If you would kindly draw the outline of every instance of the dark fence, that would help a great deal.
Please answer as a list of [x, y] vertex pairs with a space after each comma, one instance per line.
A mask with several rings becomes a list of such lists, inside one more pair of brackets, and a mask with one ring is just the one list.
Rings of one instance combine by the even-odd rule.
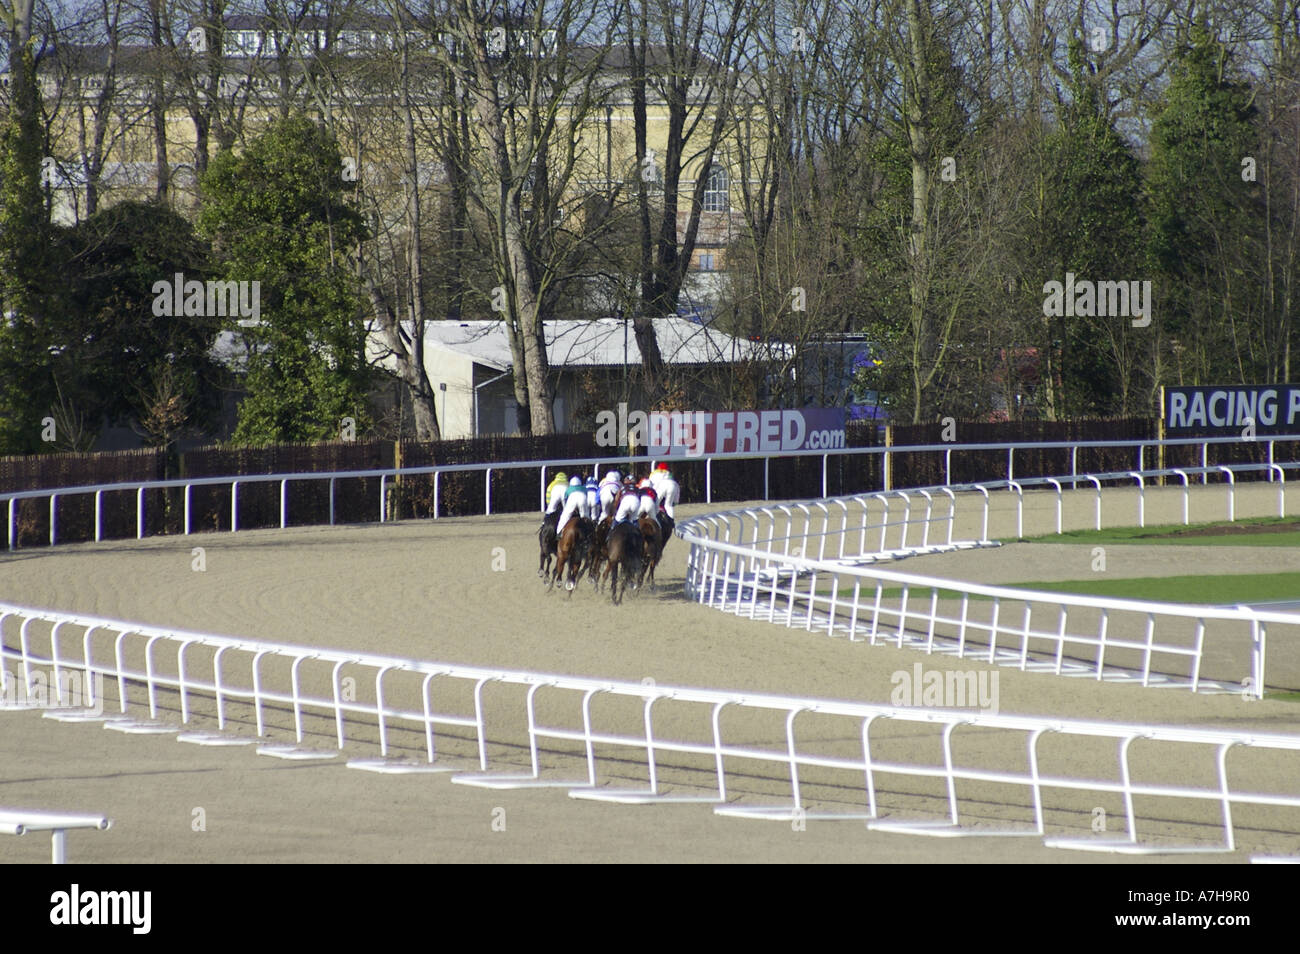
[[[201, 448], [173, 456], [156, 450], [0, 458], [0, 492], [180, 478], [366, 470], [533, 460], [552, 461], [553, 468], [584, 475], [599, 459], [613, 457], [617, 449], [597, 447], [592, 433], [543, 436], [493, 437], [425, 443], [368, 441]], [[951, 482], [964, 483], [1002, 479], [1006, 475], [1007, 451], [962, 451], [957, 444], [1154, 439], [1159, 424], [1151, 419], [1061, 421], [895, 425], [888, 434], [873, 424], [851, 422], [846, 429], [847, 447], [870, 447], [952, 443]], [[761, 460], [713, 460], [710, 495], [715, 502], [822, 497], [822, 455]], [[317, 525], [329, 522], [332, 494], [336, 524], [376, 521], [381, 503], [379, 477], [294, 482], [286, 486], [289, 525]], [[882, 455], [829, 456], [825, 492], [830, 496], [878, 491], [884, 482]], [[540, 476], [536, 468], [494, 470], [490, 477], [492, 513], [535, 512], [540, 506]], [[433, 475], [405, 475], [385, 481], [383, 505], [389, 519], [432, 517], [435, 508]], [[441, 516], [482, 515], [487, 494], [485, 473], [443, 473], [438, 480], [437, 512]], [[938, 485], [945, 481], [945, 452], [892, 452], [890, 485], [898, 487]], [[280, 525], [279, 482], [241, 484], [237, 494], [241, 530]], [[191, 518], [194, 531], [230, 530], [232, 489], [227, 485], [191, 488]], [[184, 488], [145, 491], [146, 534], [179, 534], [184, 528]], [[82, 541], [94, 538], [94, 496], [78, 495], [58, 500], [58, 540]], [[134, 537], [136, 532], [136, 491], [103, 493], [102, 533], [105, 539]], [[1023, 448], [1014, 453], [1015, 476], [1024, 479], [1070, 472], [1071, 447], [1056, 449]], [[50, 510], [47, 499], [20, 501], [17, 517], [19, 545], [48, 541]], [[1078, 448], [1078, 472], [1128, 471], [1137, 464], [1132, 448]], [[675, 460], [672, 467], [686, 503], [706, 500], [706, 460]], [[1212, 446], [1210, 463], [1267, 463], [1266, 441], [1243, 441]], [[1200, 444], [1147, 450], [1146, 468], [1200, 466]], [[1295, 459], [1298, 443], [1289, 442], [1276, 448], [1277, 460]]]
[[[181, 473], [182, 477], [197, 477], [385, 469], [396, 466], [393, 441], [354, 441], [313, 444], [282, 444], [253, 447], [215, 447], [199, 449], [182, 454]], [[339, 478], [334, 487], [336, 523], [352, 523], [376, 520], [379, 512], [379, 478]], [[279, 526], [279, 482], [247, 483], [239, 487], [239, 527], [249, 529]], [[330, 481], [300, 481], [287, 484], [289, 525], [304, 525], [329, 523]], [[192, 500], [194, 527], [201, 530], [230, 530], [231, 515], [229, 486], [194, 487]], [[179, 532], [180, 528], [169, 524], [167, 532]], [[169, 492], [179, 500], [183, 490]]]
[[[533, 460], [553, 461], [570, 475], [587, 472], [596, 458], [609, 455], [614, 449], [597, 447], [593, 433], [542, 436], [491, 437], [423, 443], [403, 442], [397, 447], [401, 467], [411, 467]], [[493, 513], [522, 512], [539, 510], [541, 490], [538, 471], [530, 468], [493, 471], [491, 475], [491, 508]], [[439, 478], [439, 515], [446, 516], [484, 514], [487, 495], [486, 472], [446, 473]], [[434, 514], [434, 478], [429, 475], [402, 476], [390, 497], [390, 513], [403, 517], [428, 517]]]
[[[35, 490], [53, 487], [92, 485], [160, 480], [168, 478], [169, 459], [165, 452], [155, 448], [95, 453], [65, 453], [0, 457], [0, 492]], [[57, 517], [61, 536], [66, 526], [69, 540], [93, 540], [94, 495], [74, 495], [59, 500]], [[103, 523], [105, 536], [135, 536], [135, 502], [133, 492], [105, 493], [103, 501]], [[16, 516], [19, 543], [49, 541], [50, 508], [47, 499], [19, 500]]]
[[[1156, 439], [1158, 422], [1152, 419], [1101, 419], [1058, 422], [1036, 421], [988, 422], [955, 422], [946, 428], [941, 422], [892, 427], [891, 442], [896, 446], [951, 443], [964, 444], [1020, 442], [1071, 442]], [[937, 485], [945, 482], [945, 455], [944, 451], [891, 453], [891, 485], [896, 488]], [[951, 455], [951, 482], [960, 484], [1006, 478], [1008, 454], [1006, 450], [970, 451], [954, 449]], [[1071, 472], [1071, 447], [1055, 449], [1017, 449], [1014, 454], [1014, 475], [1018, 478], [1054, 476]], [[1077, 461], [1078, 472], [1103, 472], [1134, 469], [1136, 453], [1130, 448], [1078, 448]], [[1149, 469], [1157, 466], [1153, 458], [1146, 465]]]

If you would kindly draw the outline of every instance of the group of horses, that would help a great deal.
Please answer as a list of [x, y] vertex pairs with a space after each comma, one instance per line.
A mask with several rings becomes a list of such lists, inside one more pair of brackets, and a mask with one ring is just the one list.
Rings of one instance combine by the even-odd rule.
[[609, 582], [611, 602], [620, 605], [628, 585], [635, 593], [648, 580], [652, 591], [655, 586], [654, 574], [674, 525], [671, 517], [661, 511], [657, 519], [647, 515], [614, 523], [611, 515], [596, 521], [581, 517], [572, 517], [561, 532], [557, 532], [558, 511], [546, 515], [539, 531], [540, 556], [538, 572], [550, 591], [562, 580], [570, 595], [585, 574], [599, 592]]

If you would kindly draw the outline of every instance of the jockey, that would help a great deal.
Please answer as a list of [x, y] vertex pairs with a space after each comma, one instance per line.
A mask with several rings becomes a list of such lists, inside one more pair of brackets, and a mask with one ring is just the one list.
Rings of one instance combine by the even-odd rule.
[[587, 502], [588, 516], [595, 519], [599, 512], [599, 487], [595, 470], [588, 474], [585, 484], [585, 490], [587, 497]]
[[600, 507], [599, 514], [602, 519], [607, 516], [613, 516], [617, 499], [621, 491], [621, 476], [617, 470], [609, 470], [599, 486], [599, 503]]
[[563, 506], [569, 480], [567, 476], [563, 471], [557, 473], [546, 489], [546, 495], [548, 503], [545, 512], [548, 515], [559, 512]]
[[564, 504], [557, 526], [557, 533], [563, 533], [566, 525], [572, 517], [588, 517], [586, 488], [580, 477], [575, 476], [570, 481], [565, 493]]
[[657, 493], [660, 509], [671, 519], [675, 520], [674, 508], [680, 501], [680, 487], [666, 467], [660, 463], [659, 469], [651, 473], [650, 480]]
[[649, 480], [642, 480], [639, 492], [638, 517], [647, 516], [658, 521], [658, 510], [657, 495]]
[[634, 478], [630, 474], [624, 478], [623, 487], [617, 502], [614, 521], [621, 522], [625, 520], [632, 521], [636, 518], [640, 504], [640, 496], [634, 484]]

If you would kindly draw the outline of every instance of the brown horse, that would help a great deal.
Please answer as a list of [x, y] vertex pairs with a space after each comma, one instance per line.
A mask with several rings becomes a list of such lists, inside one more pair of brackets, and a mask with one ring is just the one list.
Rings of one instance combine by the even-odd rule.
[[654, 571], [661, 557], [664, 544], [663, 532], [658, 522], [653, 518], [647, 515], [639, 518], [639, 527], [643, 540], [643, 559], [639, 583], [643, 583], [648, 575], [651, 591], [655, 589]]
[[612, 518], [607, 516], [599, 521], [596, 525], [592, 539], [588, 548], [586, 560], [578, 575], [588, 574], [598, 591], [600, 587], [600, 573], [608, 558], [607, 542], [609, 532], [613, 523]]
[[565, 587], [570, 595], [576, 586], [580, 569], [585, 559], [589, 540], [594, 527], [589, 519], [576, 517], [569, 520], [558, 536], [557, 558], [553, 576], [548, 588], [553, 588], [554, 584], [563, 578], [566, 566], [568, 570], [568, 578], [565, 582]]
[[551, 566], [551, 560], [557, 555], [557, 526], [559, 515], [558, 510], [545, 515], [539, 533], [540, 554], [538, 576], [543, 579], [548, 579]]
[[[634, 589], [638, 586], [644, 544], [639, 528], [634, 524], [626, 521], [615, 524], [609, 531], [607, 542], [607, 562], [604, 577], [611, 578], [611, 602], [617, 605], [621, 603], [623, 592], [630, 581]], [[623, 590], [620, 589], [620, 570], [622, 570], [622, 578]]]
[[658, 519], [662, 532], [662, 540], [660, 550], [660, 559], [662, 559], [662, 555], [668, 541], [673, 535], [675, 528], [675, 520], [665, 512], [661, 510], [658, 515]]

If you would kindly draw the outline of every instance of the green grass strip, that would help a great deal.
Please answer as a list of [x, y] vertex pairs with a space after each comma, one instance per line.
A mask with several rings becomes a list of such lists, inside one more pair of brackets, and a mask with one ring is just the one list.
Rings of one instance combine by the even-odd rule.
[[1265, 526], [1297, 522], [1293, 516], [1286, 518], [1258, 518], [1228, 522], [1193, 524], [1187, 527], [1180, 524], [1144, 527], [1123, 527], [1101, 530], [1080, 530], [1023, 538], [1006, 538], [1001, 542], [1034, 542], [1083, 544], [1191, 545], [1196, 546], [1256, 546], [1277, 547], [1300, 546], [1300, 530], [1263, 532], [1246, 534], [1228, 533], [1213, 535], [1182, 535], [1171, 538], [1168, 534], [1189, 530], [1215, 530], [1236, 526]]
[[[1091, 579], [1003, 584], [1018, 589], [1182, 603], [1217, 605], [1294, 600], [1300, 601], [1300, 573], [1277, 573], [1273, 574], [1206, 575], [1109, 579], [1103, 573]], [[931, 591], [925, 587], [909, 587], [909, 599], [929, 599]], [[903, 589], [895, 586], [883, 589], [882, 599], [901, 599]], [[961, 591], [940, 588], [939, 599], [961, 599]], [[862, 598], [874, 598], [875, 588], [864, 584], [861, 591]], [[840, 597], [852, 597], [853, 587], [840, 586]], [[990, 597], [972, 596], [975, 600], [986, 600]]]

